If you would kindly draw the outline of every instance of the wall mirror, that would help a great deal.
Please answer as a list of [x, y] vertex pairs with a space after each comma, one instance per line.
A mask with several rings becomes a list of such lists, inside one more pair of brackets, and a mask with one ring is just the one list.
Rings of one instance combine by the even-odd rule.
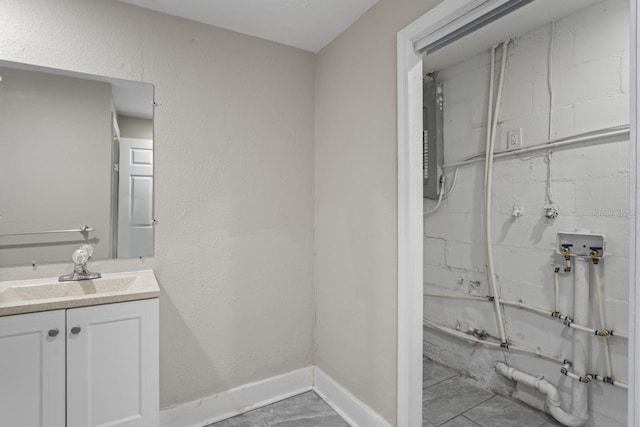
[[141, 257], [153, 255], [154, 224], [153, 209], [153, 145], [154, 87], [150, 84], [116, 79], [4, 61], [0, 61], [0, 267], [38, 263], [68, 262], [72, 253], [80, 244], [88, 243], [94, 246], [93, 259]]

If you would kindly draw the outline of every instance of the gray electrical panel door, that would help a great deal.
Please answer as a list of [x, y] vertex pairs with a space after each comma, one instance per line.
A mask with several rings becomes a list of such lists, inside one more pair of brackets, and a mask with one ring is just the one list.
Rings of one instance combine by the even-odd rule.
[[423, 198], [436, 199], [439, 197], [439, 180], [440, 172], [438, 166], [443, 164], [444, 160], [443, 149], [443, 84], [431, 76], [427, 75], [423, 82]]

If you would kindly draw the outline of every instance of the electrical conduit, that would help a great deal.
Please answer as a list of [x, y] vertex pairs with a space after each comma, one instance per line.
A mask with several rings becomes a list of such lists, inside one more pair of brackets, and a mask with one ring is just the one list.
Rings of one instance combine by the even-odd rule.
[[500, 304], [499, 295], [493, 260], [491, 221], [491, 204], [493, 169], [493, 156], [495, 145], [495, 136], [497, 128], [497, 122], [503, 86], [507, 55], [508, 41], [502, 42], [502, 58], [498, 86], [495, 105], [495, 111], [492, 112], [493, 106], [493, 90], [494, 72], [495, 52], [496, 48], [492, 46], [491, 53], [490, 80], [487, 125], [487, 144], [485, 160], [485, 185], [484, 189], [485, 203], [485, 209], [484, 213], [486, 250], [487, 270], [488, 280], [494, 300], [493, 300], [501, 343], [504, 348], [508, 347], [502, 314], [502, 309]]

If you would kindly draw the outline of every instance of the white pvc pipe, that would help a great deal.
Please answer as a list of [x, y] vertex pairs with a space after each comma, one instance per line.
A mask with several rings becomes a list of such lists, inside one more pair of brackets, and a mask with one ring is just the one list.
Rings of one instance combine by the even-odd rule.
[[[561, 407], [561, 398], [557, 388], [547, 381], [542, 378], [535, 377], [510, 367], [499, 361], [496, 366], [496, 371], [507, 378], [534, 388], [545, 395], [549, 413], [559, 422], [569, 427], [578, 427], [584, 425], [588, 419], [576, 414], [574, 408], [573, 413], [567, 413]], [[577, 381], [573, 383], [585, 385]]]
[[[520, 301], [515, 301], [502, 298], [500, 300], [500, 304], [515, 307], [535, 313], [539, 314], [545, 317], [559, 319], [557, 320], [563, 321], [569, 317], [560, 313], [556, 316], [553, 316], [553, 312], [549, 309], [530, 305]], [[617, 333], [611, 330], [603, 329], [607, 331], [608, 335], [600, 335], [596, 329], [578, 324], [574, 320], [564, 326], [586, 332], [591, 335], [595, 335], [604, 339], [615, 338], [628, 339], [628, 336], [623, 334]], [[481, 301], [488, 302], [492, 302], [492, 297], [486, 297], [471, 295], [452, 295], [425, 293], [422, 295], [430, 297], [456, 299]]]
[[[564, 366], [568, 360], [562, 355], [553, 355], [544, 352], [538, 348], [531, 348], [514, 345], [509, 346], [509, 348], [504, 350], [499, 343], [479, 339], [466, 333], [433, 323], [423, 318], [424, 326], [431, 328], [468, 342], [474, 345], [480, 345], [490, 347], [499, 348], [505, 351], [513, 351], [532, 355], [552, 361]], [[622, 389], [628, 390], [628, 385], [619, 381], [615, 381], [607, 383]], [[567, 371], [567, 376], [578, 381], [580, 376]], [[599, 381], [606, 382], [602, 376], [594, 374], [592, 379]]]
[[565, 362], [566, 358], [561, 355], [552, 355], [544, 352], [539, 349], [535, 349], [526, 347], [512, 345], [507, 349], [501, 347], [500, 343], [493, 342], [484, 340], [480, 340], [472, 336], [462, 332], [436, 324], [425, 319], [423, 320], [424, 325], [431, 328], [461, 339], [469, 342], [473, 344], [480, 345], [502, 349], [506, 351], [512, 351], [529, 354], [555, 362], [556, 362], [562, 365]]
[[500, 299], [501, 304], [520, 308], [529, 311], [534, 312], [551, 318], [551, 312], [547, 309], [545, 309], [529, 305], [520, 301], [514, 301], [502, 299]]
[[[591, 275], [596, 292], [596, 299], [597, 297], [599, 315], [600, 329], [605, 329], [605, 323], [604, 308], [603, 299], [600, 281], [599, 270], [599, 264], [592, 263], [592, 273]], [[608, 340], [604, 340], [604, 348], [605, 358], [606, 372], [607, 376], [611, 378], [613, 370], [612, 365], [609, 342]]]
[[[497, 47], [493, 46], [490, 51], [490, 74], [489, 87], [488, 100], [487, 113], [486, 136], [486, 146], [490, 143], [492, 132], [492, 117], [493, 109], [494, 87], [495, 61], [495, 53]], [[484, 184], [485, 188], [487, 183], [487, 174], [488, 168], [487, 166], [488, 158], [489, 157], [485, 156]]]
[[[579, 324], [589, 324], [589, 313], [590, 309], [589, 298], [589, 265], [591, 260], [579, 257], [574, 257], [574, 321]], [[585, 373], [589, 371], [588, 355], [589, 336], [584, 332], [574, 328], [573, 335], [573, 353], [572, 362], [574, 371], [580, 373]], [[588, 387], [586, 383], [577, 381], [573, 383], [572, 402], [572, 413], [577, 417], [586, 421], [588, 418]]]
[[480, 301], [489, 302], [489, 297], [484, 296], [466, 295], [448, 295], [440, 294], [424, 293], [423, 295], [428, 297], [443, 298], [452, 299], [473, 300]]
[[[494, 159], [517, 155], [525, 154], [533, 152], [558, 148], [580, 143], [592, 142], [599, 139], [630, 135], [630, 130], [628, 125], [604, 129], [596, 133], [585, 134], [559, 140], [553, 140], [537, 145], [506, 151], [502, 151], [494, 154]], [[467, 159], [446, 164], [442, 166], [445, 169], [456, 167], [463, 166], [485, 160], [486, 155], [478, 155]]]
[[554, 272], [554, 310], [556, 313], [559, 312], [559, 273], [556, 269]]
[[[492, 114], [493, 121], [488, 121], [487, 126], [492, 128], [486, 133], [490, 136], [487, 141], [485, 168], [485, 186], [484, 190], [485, 202], [485, 209], [484, 214], [487, 269], [488, 280], [494, 300], [493, 300], [501, 343], [506, 346], [507, 342], [502, 314], [496, 277], [494, 267], [492, 241], [491, 216], [492, 187], [493, 167], [493, 156], [495, 144], [495, 135], [497, 128], [497, 122], [503, 86], [507, 55], [507, 50], [508, 42], [502, 43], [502, 58], [498, 86], [495, 105], [495, 110]], [[491, 110], [493, 92], [492, 89], [494, 76], [492, 72], [490, 76], [489, 112]], [[492, 70], [494, 60], [495, 48], [492, 48], [491, 54], [492, 64]]]

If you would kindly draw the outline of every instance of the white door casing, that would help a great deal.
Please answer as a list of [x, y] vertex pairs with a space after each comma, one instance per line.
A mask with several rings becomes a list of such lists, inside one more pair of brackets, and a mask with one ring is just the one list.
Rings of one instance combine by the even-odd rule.
[[154, 244], [153, 219], [153, 140], [128, 138], [119, 138], [119, 147], [118, 212], [117, 257], [122, 258], [142, 256], [152, 256]]
[[0, 317], [0, 424], [15, 427], [65, 427], [65, 310], [53, 311]]

